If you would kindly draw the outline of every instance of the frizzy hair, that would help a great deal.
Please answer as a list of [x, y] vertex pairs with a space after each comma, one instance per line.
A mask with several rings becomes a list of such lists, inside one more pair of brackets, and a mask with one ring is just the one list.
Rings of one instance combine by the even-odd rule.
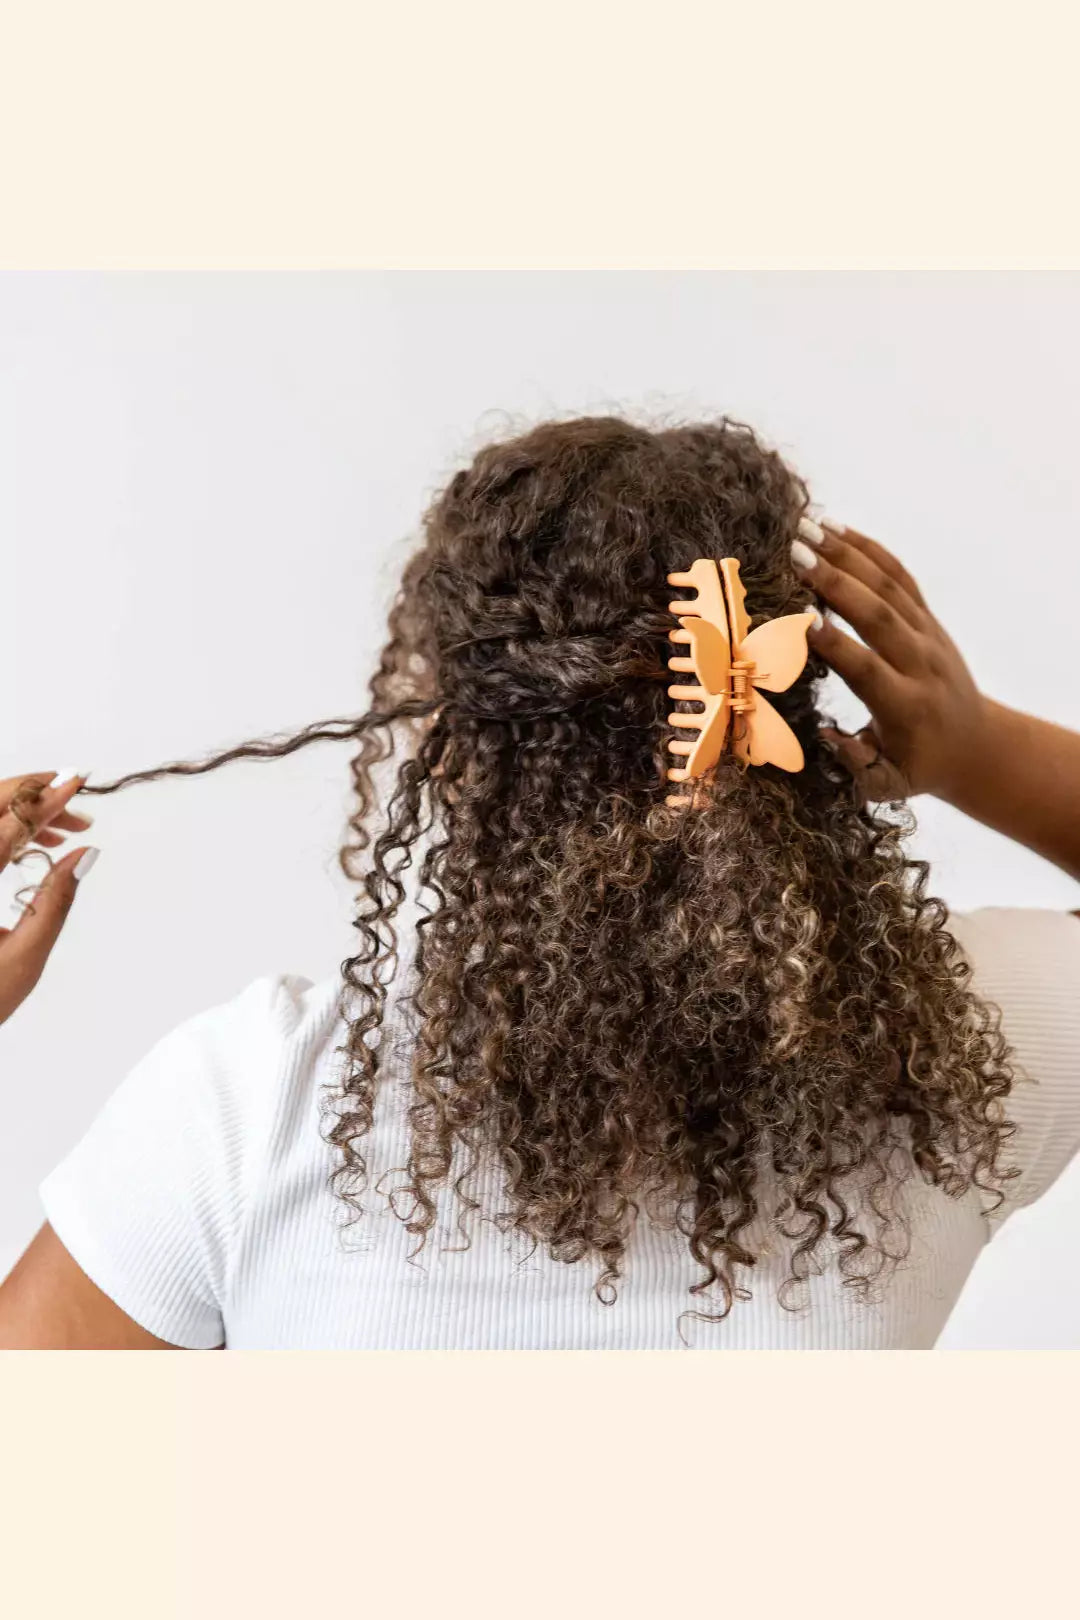
[[197, 774], [235, 758], [279, 757], [323, 738], [355, 739], [356, 807], [340, 862], [358, 888], [356, 952], [344, 963], [345, 1078], [327, 1099], [325, 1134], [337, 1152], [332, 1184], [349, 1213], [362, 1212], [388, 990], [398, 953], [398, 924], [414, 854], [424, 903], [407, 1001], [413, 1021], [410, 1147], [401, 1215], [421, 1248], [435, 1226], [441, 1192], [457, 1202], [460, 1219], [479, 1208], [473, 1173], [483, 1163], [501, 1166], [502, 1207], [480, 1212], [569, 1262], [591, 1262], [601, 1299], [614, 1299], [633, 1223], [643, 1210], [678, 1227], [701, 1271], [692, 1289], [705, 1316], [727, 1315], [763, 1251], [754, 1234], [766, 1214], [787, 1255], [781, 1301], [828, 1261], [862, 1295], [905, 1254], [904, 1186], [922, 1180], [957, 1198], [973, 1188], [1000, 1201], [1012, 1067], [996, 1012], [978, 999], [942, 902], [927, 896], [927, 866], [904, 853], [910, 816], [861, 804], [849, 775], [822, 740], [813, 687], [825, 668], [812, 653], [804, 676], [774, 701], [802, 742], [807, 766], [796, 776], [721, 756], [706, 804], [687, 813], [665, 807], [669, 574], [701, 556], [738, 558], [752, 622], [812, 606], [812, 592], [791, 568], [790, 545], [809, 497], [803, 482], [745, 426], [728, 420], [652, 430], [613, 416], [548, 423], [485, 449], [436, 496], [403, 577], [365, 714], [106, 784], [99, 792], [163, 774]]

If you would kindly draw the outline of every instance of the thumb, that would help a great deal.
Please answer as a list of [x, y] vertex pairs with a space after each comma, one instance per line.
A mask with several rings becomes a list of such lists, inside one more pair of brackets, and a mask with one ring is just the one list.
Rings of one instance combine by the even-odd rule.
[[92, 867], [99, 853], [94, 847], [85, 847], [72, 851], [52, 867], [13, 930], [0, 940], [0, 998], [7, 1004], [15, 992], [15, 1005], [25, 997], [37, 982], [65, 921], [76, 894], [79, 882]]
[[909, 797], [910, 790], [901, 772], [884, 754], [880, 738], [871, 724], [856, 734], [846, 734], [833, 727], [822, 727], [819, 734], [833, 753], [846, 767], [854, 779], [864, 803], [893, 802]]

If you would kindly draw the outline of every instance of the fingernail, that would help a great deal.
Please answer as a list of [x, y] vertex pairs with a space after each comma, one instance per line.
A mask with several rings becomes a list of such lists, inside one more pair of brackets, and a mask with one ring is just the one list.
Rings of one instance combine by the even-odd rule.
[[817, 559], [814, 551], [800, 540], [794, 540], [791, 545], [791, 558], [794, 565], [798, 568], [805, 570], [812, 570], [816, 565]]
[[818, 631], [822, 629], [824, 622], [821, 612], [815, 612], [811, 627], [814, 631]]
[[841, 535], [847, 532], [846, 525], [825, 516], [822, 521], [825, 527], [834, 534]]
[[822, 527], [809, 517], [803, 516], [798, 523], [798, 533], [815, 546], [820, 546], [825, 538]]
[[71, 820], [75, 822], [79, 830], [84, 830], [90, 827], [93, 823], [93, 817], [85, 814], [73, 812], [69, 809], [66, 813], [70, 816]]
[[84, 778], [89, 774], [69, 768], [64, 768], [57, 772], [55, 778], [49, 785], [49, 791], [53, 791], [66, 785], [76, 778]]
[[77, 882], [82, 880], [89, 872], [96, 862], [100, 854], [100, 849], [96, 847], [89, 847], [85, 851], [73, 869], [73, 876]]

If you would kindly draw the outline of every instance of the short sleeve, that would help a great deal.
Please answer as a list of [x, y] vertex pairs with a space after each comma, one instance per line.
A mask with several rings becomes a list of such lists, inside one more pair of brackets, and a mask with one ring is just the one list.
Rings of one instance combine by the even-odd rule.
[[77, 1145], [43, 1182], [39, 1192], [49, 1224], [80, 1267], [121, 1309], [148, 1332], [180, 1348], [215, 1348], [224, 1342], [223, 1304], [251, 1185], [265, 1147], [290, 1011], [310, 986], [303, 979], [265, 978], [252, 984], [233, 1000], [187, 1021], [160, 1040], [124, 1078]]
[[974, 989], [1001, 1010], [1002, 1029], [1011, 1046], [1017, 1077], [1005, 1107], [1018, 1130], [1006, 1149], [1010, 1162], [1020, 1170], [995, 1218], [995, 1226], [1013, 1210], [1033, 1203], [1055, 1182], [1080, 1150], [1080, 919], [1067, 912], [1035, 909], [985, 908], [951, 920], [953, 931], [972, 967]]

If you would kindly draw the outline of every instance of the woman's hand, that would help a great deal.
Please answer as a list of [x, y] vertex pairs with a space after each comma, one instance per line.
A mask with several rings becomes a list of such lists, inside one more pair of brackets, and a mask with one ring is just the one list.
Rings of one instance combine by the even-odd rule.
[[[50, 1226], [43, 1226], [7, 1279], [0, 1278], [0, 1349], [175, 1349], [131, 1320], [80, 1268]], [[57, 861], [13, 929], [0, 929], [0, 1023], [7, 1019], [36, 985], [70, 908], [79, 880], [91, 867], [98, 850], [83, 845]], [[44, 772], [0, 781], [0, 869], [10, 864], [29, 843], [51, 850], [63, 845], [67, 833], [84, 831], [92, 819], [70, 810], [69, 803], [85, 782], [85, 776]]]
[[853, 530], [804, 522], [799, 531], [811, 545], [796, 542], [792, 559], [807, 582], [867, 643], [862, 646], [830, 621], [811, 633], [812, 644], [870, 710], [871, 722], [854, 738], [827, 729], [825, 736], [851, 770], [868, 800], [889, 800], [927, 791], [949, 799], [967, 756], [983, 743], [987, 706], [957, 648], [927, 606], [917, 584], [893, 555], [877, 542]]
[[[98, 852], [85, 846], [73, 850], [56, 863], [13, 928], [0, 928], [0, 1024], [8, 1018], [36, 986], [72, 903], [79, 879], [89, 870]], [[66, 833], [86, 830], [92, 819], [69, 810], [69, 802], [84, 784], [85, 776], [44, 772], [0, 781], [0, 870], [9, 865], [29, 843], [49, 850], [63, 845]]]
[[823, 528], [804, 519], [792, 551], [793, 562], [806, 582], [865, 640], [865, 647], [828, 621], [810, 635], [812, 645], [870, 709], [870, 723], [854, 738], [827, 729], [824, 734], [851, 770], [866, 800], [892, 800], [927, 791], [1080, 877], [1080, 734], [1000, 705], [980, 693], [960, 653], [927, 606], [916, 583], [891, 553], [866, 535], [827, 522]]

